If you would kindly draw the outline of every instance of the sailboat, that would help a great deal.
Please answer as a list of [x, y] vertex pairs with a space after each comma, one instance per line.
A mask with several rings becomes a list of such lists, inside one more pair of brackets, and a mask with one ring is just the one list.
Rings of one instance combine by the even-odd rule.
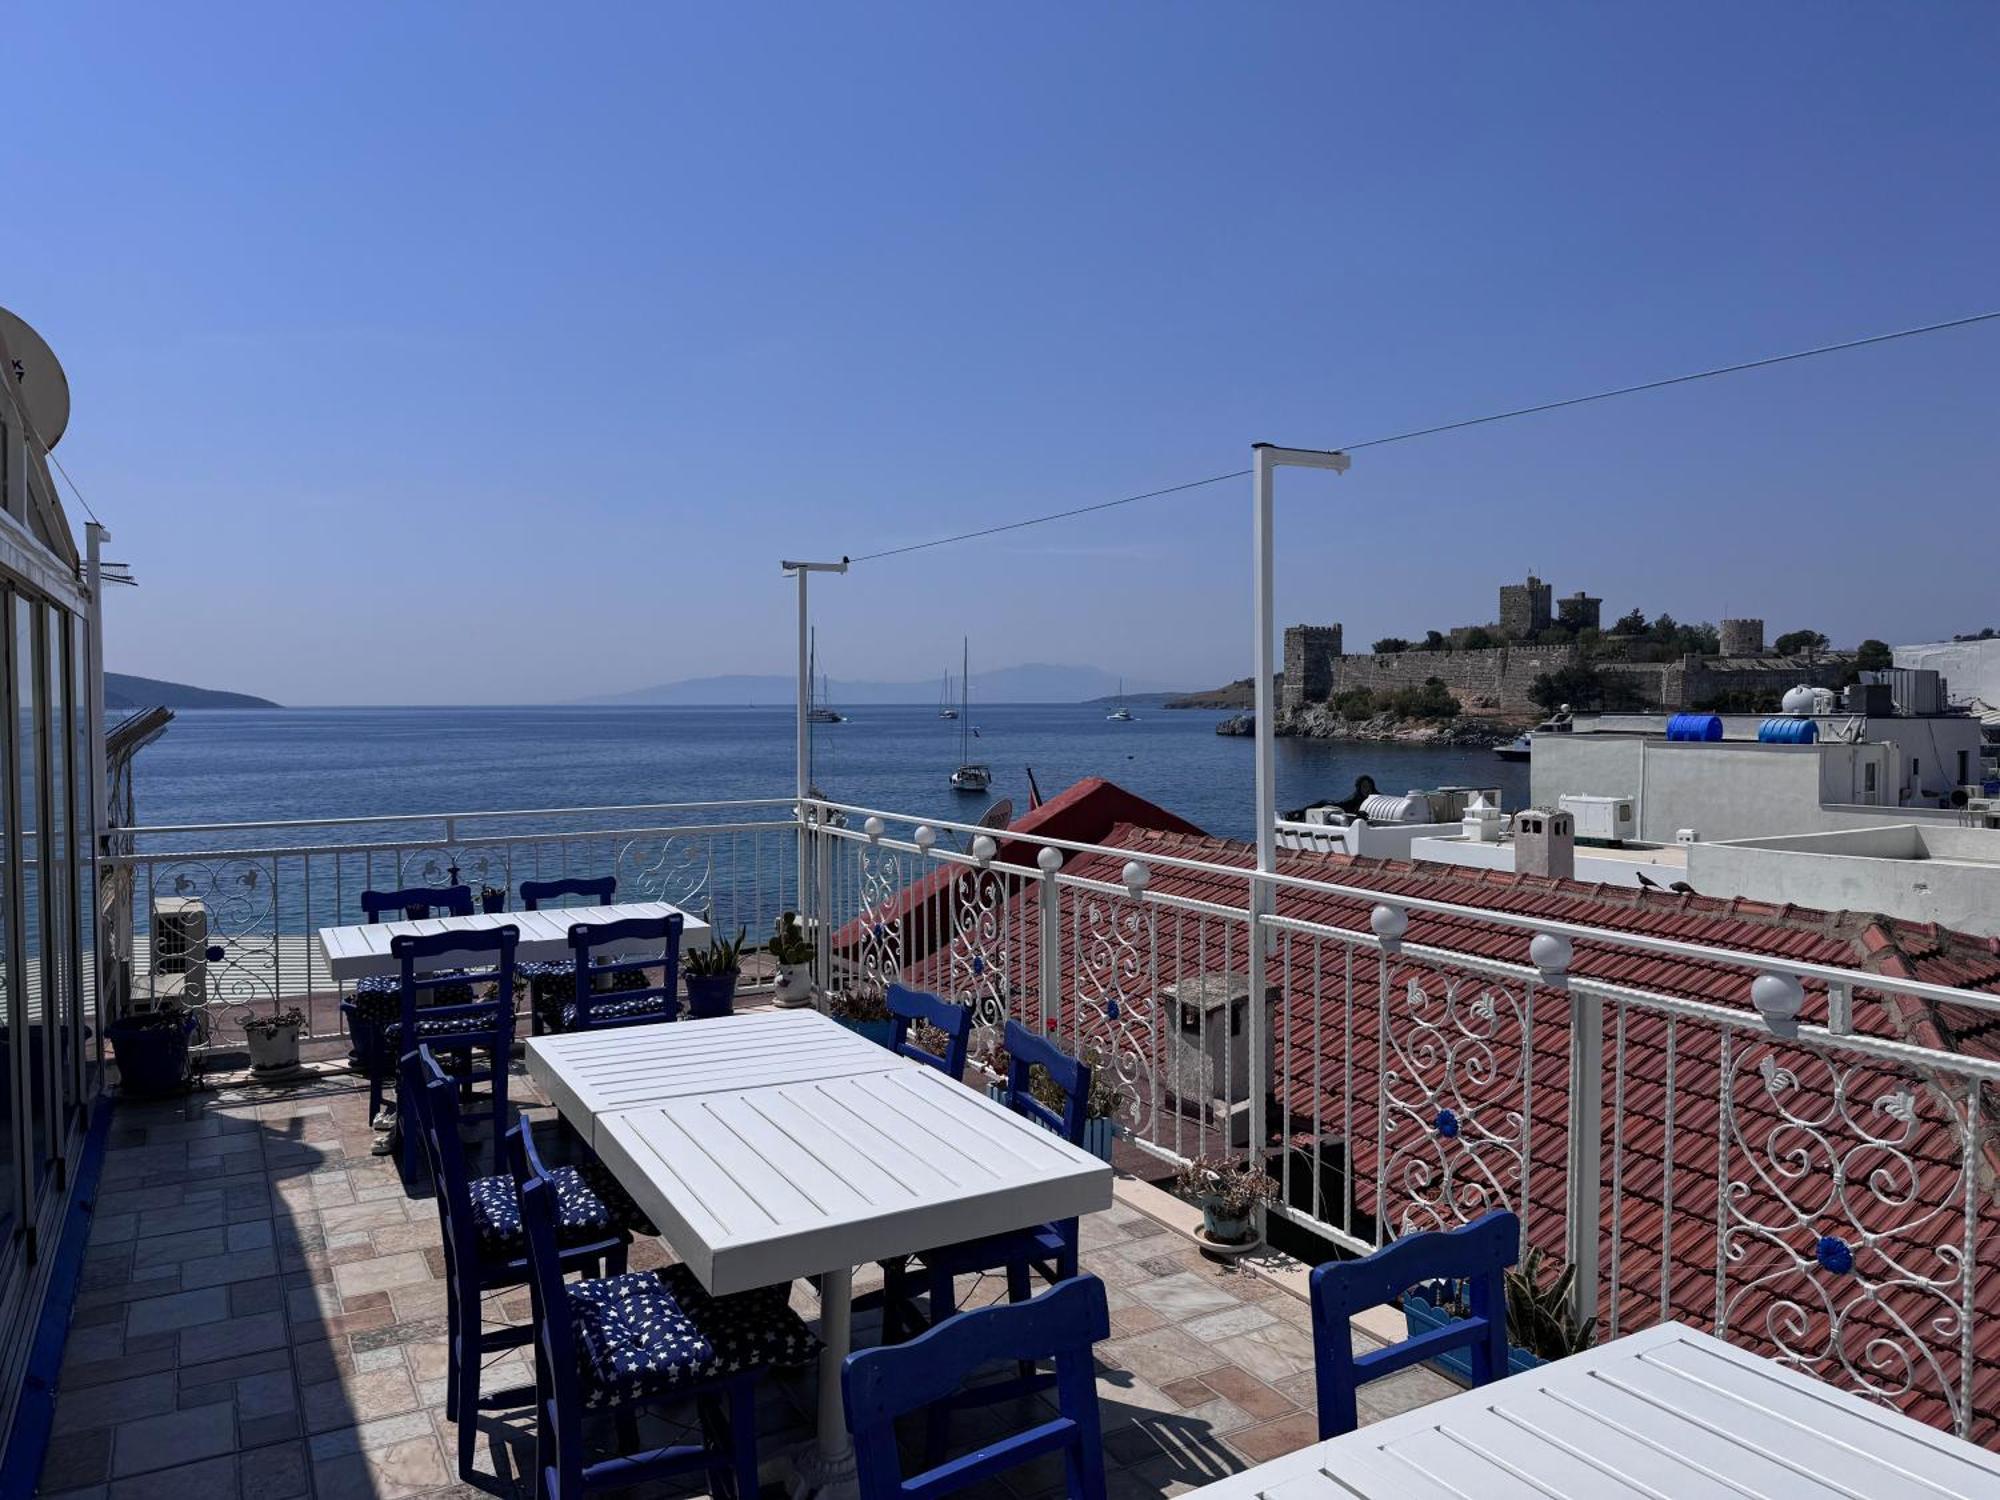
[[1119, 687], [1115, 708], [1106, 715], [1107, 721], [1122, 722], [1134, 722], [1134, 716], [1124, 702], [1123, 678], [1119, 679]]
[[961, 697], [959, 712], [960, 726], [960, 763], [951, 774], [950, 781], [954, 790], [964, 793], [984, 793], [991, 786], [992, 772], [988, 764], [969, 761], [969, 741], [972, 731], [969, 720], [969, 639], [962, 640]]
[[809, 651], [808, 685], [809, 703], [807, 718], [809, 723], [840, 723], [846, 721], [845, 717], [832, 708], [826, 700], [830, 695], [829, 686], [825, 677], [816, 677], [816, 626], [813, 631]]
[[947, 720], [957, 720], [960, 716], [959, 708], [951, 702], [951, 675], [947, 670], [943, 679], [938, 717]]

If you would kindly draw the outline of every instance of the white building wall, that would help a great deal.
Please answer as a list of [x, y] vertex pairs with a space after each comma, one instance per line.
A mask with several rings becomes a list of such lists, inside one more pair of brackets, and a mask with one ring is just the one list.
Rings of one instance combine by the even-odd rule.
[[1704, 895], [1735, 895], [1837, 911], [1872, 912], [1985, 936], [2000, 936], [2000, 831], [1921, 824], [1901, 824], [1757, 842], [1697, 844], [1687, 851], [1689, 884]]

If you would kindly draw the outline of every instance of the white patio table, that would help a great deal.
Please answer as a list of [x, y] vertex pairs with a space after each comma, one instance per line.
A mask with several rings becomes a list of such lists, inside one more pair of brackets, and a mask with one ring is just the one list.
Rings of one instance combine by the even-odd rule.
[[549, 1092], [704, 1285], [720, 1295], [809, 1276], [819, 1279], [822, 1311], [817, 1445], [799, 1461], [796, 1493], [855, 1495], [853, 1451], [840, 1393], [840, 1366], [850, 1349], [852, 1270], [878, 1260], [1101, 1210], [1112, 1202], [1110, 1166], [974, 1091], [867, 1042], [818, 1013], [802, 1010], [632, 1028], [608, 1034], [643, 1064], [628, 1074], [594, 1038], [543, 1037], [528, 1043], [529, 1071]]
[[[478, 931], [512, 924], [520, 933], [516, 962], [546, 962], [569, 957], [568, 932], [572, 925], [608, 923], [635, 917], [661, 917], [679, 910], [664, 902], [635, 902], [600, 906], [558, 908], [391, 921], [322, 928], [316, 934], [332, 978], [339, 982], [399, 973], [399, 965], [389, 946], [395, 937], [453, 931]], [[682, 949], [709, 945], [712, 934], [708, 923], [683, 912]], [[647, 950], [648, 944], [620, 944], [600, 951], [607, 957], [639, 956]]]
[[1753, 1495], [1813, 1500], [1817, 1497], [1963, 1497], [1967, 1500], [2000, 1498], [2000, 1457], [1902, 1414], [1682, 1324], [1668, 1323], [1366, 1426], [1201, 1488], [1202, 1500], [1436, 1500], [1473, 1495], [1489, 1500], [1563, 1497], [1734, 1500]]

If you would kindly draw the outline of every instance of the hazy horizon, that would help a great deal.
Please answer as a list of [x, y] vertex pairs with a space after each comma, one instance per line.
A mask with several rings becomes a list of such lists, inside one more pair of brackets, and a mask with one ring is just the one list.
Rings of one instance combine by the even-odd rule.
[[[693, 677], [786, 671], [796, 623], [780, 557], [863, 555], [1245, 468], [1254, 440], [1339, 447], [1466, 417], [1968, 314], [2000, 306], [2000, 202], [1990, 189], [2000, 130], [2000, 9], [1951, 3], [1892, 13], [1805, 5], [1500, 10], [1479, 6], [964, 10], [870, 4], [785, 12], [611, 7], [564, 18], [516, 3], [467, 10], [360, 3], [333, 11], [64, 5], [14, 16], [15, 120], [0, 156], [24, 215], [0, 294], [65, 361], [75, 405], [59, 456], [140, 580], [107, 606], [108, 655], [131, 672], [302, 703], [563, 701]], [[1287, 473], [1279, 483], [1277, 623], [1341, 621], [1351, 646], [1492, 619], [1497, 586], [1529, 573], [1626, 610], [1909, 643], [1994, 625], [1989, 559], [1962, 537], [1992, 506], [2000, 324], [1990, 324], [1357, 453], [1347, 476]], [[813, 586], [821, 655], [855, 679], [919, 681], [941, 675], [969, 634], [975, 661], [1075, 661], [1194, 690], [1249, 671], [1250, 484], [1236, 479], [1056, 524], [869, 562]]]

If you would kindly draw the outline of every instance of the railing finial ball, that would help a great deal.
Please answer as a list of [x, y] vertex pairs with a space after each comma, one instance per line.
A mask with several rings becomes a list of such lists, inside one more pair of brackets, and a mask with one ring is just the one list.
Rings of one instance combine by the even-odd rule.
[[862, 826], [865, 834], [871, 841], [880, 839], [884, 831], [884, 824], [881, 818], [871, 815]]
[[1037, 865], [1046, 873], [1053, 874], [1062, 867], [1064, 859], [1061, 851], [1051, 846], [1043, 846], [1036, 856]]
[[926, 823], [917, 827], [914, 832], [913, 839], [919, 848], [927, 851], [935, 844], [937, 837], [936, 830]]

